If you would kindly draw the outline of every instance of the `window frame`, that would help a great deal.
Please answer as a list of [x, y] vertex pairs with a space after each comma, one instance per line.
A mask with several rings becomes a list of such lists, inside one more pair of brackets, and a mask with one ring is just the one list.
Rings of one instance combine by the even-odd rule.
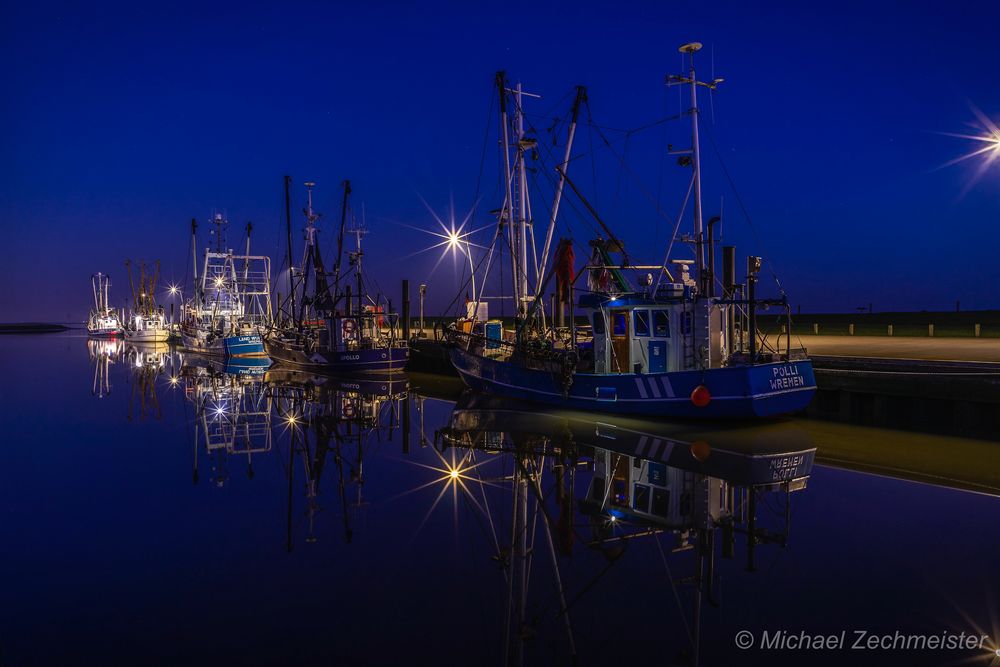
[[[607, 324], [605, 315], [603, 310], [596, 310], [593, 315], [592, 322], [592, 331], [595, 336], [602, 336], [606, 335], [607, 329]], [[598, 322], [600, 322], [600, 326], [598, 326]]]
[[[652, 323], [652, 331], [655, 338], [670, 338], [670, 311], [663, 309], [653, 310]], [[663, 334], [660, 333], [660, 326], [657, 322], [657, 318], [662, 316], [664, 321], [665, 333]]]
[[[650, 337], [652, 329], [651, 330], [650, 309], [636, 309], [632, 311], [632, 323], [634, 335], [636, 337]], [[645, 315], [645, 332], [640, 331], [639, 324], [639, 318], [640, 314]]]

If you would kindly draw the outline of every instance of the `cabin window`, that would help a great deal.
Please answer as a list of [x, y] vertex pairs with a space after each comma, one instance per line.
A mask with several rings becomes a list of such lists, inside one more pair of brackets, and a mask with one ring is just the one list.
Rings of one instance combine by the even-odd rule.
[[633, 509], [645, 513], [649, 513], [650, 491], [650, 487], [639, 484], [634, 484]]
[[593, 332], [595, 336], [598, 335], [604, 336], [605, 332], [605, 323], [603, 311], [598, 311], [594, 313], [593, 320]]
[[628, 330], [627, 311], [617, 311], [612, 314], [612, 334], [616, 336], [624, 336], [628, 334]]
[[649, 336], [650, 332], [649, 311], [645, 310], [637, 310], [633, 312], [634, 326], [634, 331], [636, 336]]
[[670, 336], [669, 317], [669, 311], [659, 310], [653, 312], [654, 336], [664, 338]]
[[663, 517], [667, 517], [669, 513], [669, 490], [665, 489], [658, 489], [654, 488], [653, 491], [651, 513]]

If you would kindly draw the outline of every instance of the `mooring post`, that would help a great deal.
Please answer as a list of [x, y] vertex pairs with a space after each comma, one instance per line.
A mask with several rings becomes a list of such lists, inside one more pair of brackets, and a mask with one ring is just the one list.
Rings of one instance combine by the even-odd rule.
[[424, 301], [427, 288], [427, 284], [421, 284], [418, 289], [419, 299], [419, 317], [420, 337], [425, 337], [424, 328]]
[[402, 279], [402, 317], [403, 321], [402, 326], [402, 334], [403, 340], [409, 341], [410, 337], [410, 304], [409, 281], [406, 279]]
[[[723, 298], [730, 301], [734, 299], [735, 294], [736, 250], [735, 246], [723, 246], [722, 251], [723, 273]], [[726, 312], [726, 342], [729, 348], [732, 352], [734, 345], [734, 340], [735, 319], [736, 309], [734, 304], [728, 304]]]

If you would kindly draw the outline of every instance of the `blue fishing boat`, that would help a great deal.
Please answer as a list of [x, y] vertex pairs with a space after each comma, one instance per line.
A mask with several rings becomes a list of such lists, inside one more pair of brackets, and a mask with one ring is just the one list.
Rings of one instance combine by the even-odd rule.
[[[408, 359], [409, 349], [399, 330], [398, 317], [380, 297], [373, 298], [366, 289], [362, 265], [361, 237], [366, 233], [362, 226], [347, 228], [351, 182], [345, 181], [336, 261], [331, 272], [327, 271], [321, 254], [316, 223], [321, 216], [313, 210], [312, 183], [306, 183], [307, 193], [305, 247], [301, 264], [290, 273], [291, 283], [288, 300], [280, 306], [283, 316], [269, 331], [266, 340], [267, 353], [278, 363], [313, 372], [331, 374], [402, 372]], [[348, 254], [351, 271], [341, 274], [344, 234], [355, 236], [355, 249]], [[288, 264], [293, 267], [290, 216], [287, 221], [289, 242]], [[290, 209], [290, 178], [286, 177], [286, 214]]]
[[[737, 282], [735, 247], [722, 248], [723, 280], [716, 278], [714, 226], [721, 218], [702, 219], [697, 97], [699, 88], [714, 90], [721, 80], [697, 81], [693, 59], [701, 44], [691, 42], [679, 50], [691, 59], [689, 74], [667, 77], [668, 85], [690, 86], [692, 149], [679, 152], [678, 164], [692, 173], [684, 208], [693, 200], [693, 234], [678, 237], [675, 227], [662, 263], [641, 265], [630, 259], [624, 245], [568, 176], [577, 114], [587, 95], [578, 89], [563, 162], [555, 167], [559, 179], [540, 265], [531, 266], [527, 258], [535, 252], [527, 233], [531, 207], [527, 203], [528, 155], [537, 160], [536, 143], [525, 130], [521, 87], [510, 88], [502, 72], [497, 75], [507, 196], [498, 218], [496, 238], [510, 248], [517, 310], [512, 325], [501, 320], [480, 321], [478, 301], [468, 308], [469, 316], [451, 328], [448, 335], [451, 362], [467, 385], [478, 391], [572, 409], [654, 417], [707, 419], [772, 417], [804, 410], [817, 389], [813, 371], [804, 349], [792, 348], [790, 306], [786, 295], [761, 299], [757, 295], [762, 259], [748, 256], [746, 278]], [[590, 242], [591, 253], [582, 273], [575, 272], [572, 239], [562, 239], [555, 248], [551, 268], [545, 269], [564, 185], [568, 185], [603, 234]], [[783, 333], [776, 338], [764, 335], [758, 328], [758, 310], [778, 309]], [[547, 321], [542, 303], [553, 276], [558, 307]], [[670, 259], [675, 240], [693, 250], [694, 259]], [[491, 246], [482, 285], [487, 283], [495, 252]], [[580, 275], [588, 276], [585, 290], [574, 287]], [[534, 289], [528, 287], [532, 267], [536, 281]], [[565, 322], [564, 305], [570, 305], [569, 323]], [[575, 303], [574, 291], [583, 292]]]
[[225, 248], [225, 229], [228, 223], [221, 214], [215, 214], [212, 220], [216, 242], [214, 249], [206, 249], [200, 276], [198, 271], [196, 231], [198, 225], [192, 220], [192, 247], [194, 274], [194, 295], [183, 307], [180, 329], [183, 345], [188, 351], [227, 358], [238, 357], [266, 357], [262, 332], [270, 324], [270, 257], [250, 255], [250, 234], [252, 227], [248, 222], [245, 254], [234, 254], [232, 250]]

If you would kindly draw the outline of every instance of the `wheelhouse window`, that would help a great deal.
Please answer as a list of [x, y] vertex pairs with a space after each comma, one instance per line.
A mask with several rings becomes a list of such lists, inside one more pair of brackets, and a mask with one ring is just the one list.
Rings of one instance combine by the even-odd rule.
[[601, 335], [605, 335], [605, 321], [603, 311], [596, 311], [593, 316], [593, 332], [595, 336]]
[[612, 313], [612, 334], [616, 336], [624, 336], [628, 334], [628, 315], [626, 311], [620, 311]]
[[670, 337], [669, 316], [669, 311], [659, 310], [653, 312], [654, 335], [657, 337]]
[[650, 336], [649, 310], [636, 310], [633, 312], [634, 330], [636, 336]]

